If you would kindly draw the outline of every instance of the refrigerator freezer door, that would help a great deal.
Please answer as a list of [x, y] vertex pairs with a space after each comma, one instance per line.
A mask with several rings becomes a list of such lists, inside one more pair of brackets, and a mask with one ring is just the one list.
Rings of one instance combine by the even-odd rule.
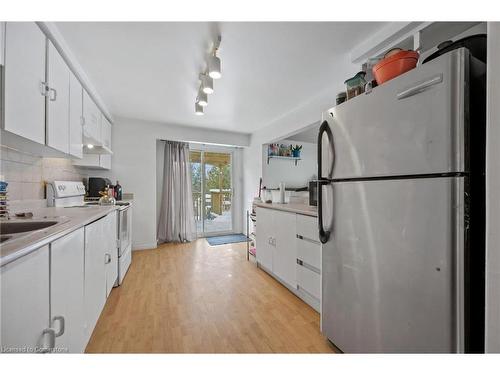
[[[329, 122], [333, 134], [335, 153], [334, 179], [458, 172], [464, 172], [466, 168], [464, 154], [464, 134], [467, 90], [465, 80], [468, 57], [468, 51], [462, 48], [442, 56], [427, 64], [418, 67], [374, 89], [371, 93], [358, 96], [329, 110], [323, 114], [323, 119]], [[331, 168], [329, 152], [325, 134], [323, 138], [323, 176], [327, 175]]]
[[374, 181], [340, 182], [324, 187], [331, 190], [324, 199], [333, 199], [333, 222], [330, 241], [323, 245], [322, 256], [322, 331], [338, 348], [347, 353], [389, 353], [396, 352], [417, 353], [421, 352], [438, 353], [459, 352], [463, 350], [463, 289], [458, 285], [463, 285], [464, 213], [463, 177], [451, 177]]

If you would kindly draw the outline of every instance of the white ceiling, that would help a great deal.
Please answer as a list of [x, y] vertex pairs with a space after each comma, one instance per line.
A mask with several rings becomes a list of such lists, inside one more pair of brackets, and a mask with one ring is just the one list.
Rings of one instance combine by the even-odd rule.
[[[335, 76], [336, 67], [349, 59], [350, 49], [386, 24], [361, 22], [295, 23], [276, 22], [264, 23], [184, 23], [162, 22], [158, 23], [130, 22], [58, 22], [56, 25], [113, 115], [176, 124], [197, 126], [250, 133], [262, 127], [306, 101], [317, 92], [325, 90], [330, 84], [348, 78]], [[222, 42], [219, 55], [222, 61], [222, 78], [214, 83], [215, 93], [210, 96], [205, 116], [194, 116], [194, 103], [198, 86], [198, 72], [204, 68], [205, 55], [218, 28], [221, 32]]]

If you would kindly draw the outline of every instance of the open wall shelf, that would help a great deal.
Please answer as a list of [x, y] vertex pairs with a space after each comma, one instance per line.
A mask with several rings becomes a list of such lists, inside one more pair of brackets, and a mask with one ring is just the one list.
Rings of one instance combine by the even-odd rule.
[[267, 164], [269, 164], [270, 159], [276, 159], [287, 160], [291, 160], [295, 162], [295, 165], [297, 165], [297, 162], [302, 159], [299, 157], [283, 156], [269, 155], [267, 158]]

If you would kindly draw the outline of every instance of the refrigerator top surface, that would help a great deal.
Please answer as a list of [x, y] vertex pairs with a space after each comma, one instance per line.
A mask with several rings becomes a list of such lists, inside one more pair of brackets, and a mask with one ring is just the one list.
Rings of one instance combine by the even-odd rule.
[[332, 179], [367, 178], [371, 177], [458, 173], [467, 172], [464, 139], [467, 123], [468, 100], [467, 77], [468, 50], [461, 48], [418, 67], [384, 84], [373, 89], [371, 93], [362, 94], [323, 113], [323, 121], [327, 121], [332, 132], [333, 142], [329, 142], [325, 134], [322, 139], [322, 177]]

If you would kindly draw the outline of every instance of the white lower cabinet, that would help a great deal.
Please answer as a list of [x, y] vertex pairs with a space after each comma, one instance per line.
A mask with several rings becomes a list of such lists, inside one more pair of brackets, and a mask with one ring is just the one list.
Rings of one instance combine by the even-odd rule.
[[267, 270], [272, 272], [273, 268], [274, 237], [273, 224], [273, 211], [263, 208], [257, 207], [257, 217], [258, 219], [256, 231], [256, 247], [258, 250], [256, 253], [257, 262]]
[[85, 327], [86, 339], [89, 339], [96, 324], [101, 312], [104, 307], [106, 299], [106, 272], [105, 261], [106, 243], [104, 233], [104, 219], [101, 219], [91, 224], [85, 226], [85, 291], [84, 295], [85, 311]]
[[117, 250], [117, 234], [116, 211], [114, 211], [105, 217], [86, 226], [85, 227], [85, 291], [84, 295], [85, 311], [85, 326], [86, 342], [89, 339], [103, 309], [107, 298], [118, 277]]
[[317, 218], [303, 215], [297, 215], [296, 230], [297, 263], [296, 267], [297, 277], [297, 291], [300, 297], [316, 310], [320, 312], [321, 298], [321, 254], [322, 248], [319, 240]]
[[108, 235], [112, 233], [117, 233], [117, 217], [116, 211], [109, 214], [103, 219], [104, 221], [103, 225], [106, 236], [105, 261], [106, 287], [106, 297], [108, 297], [111, 291], [117, 280], [118, 276], [118, 251], [117, 236]]
[[85, 336], [84, 291], [84, 229], [81, 228], [51, 243], [50, 247], [51, 261], [50, 283], [51, 307], [51, 324], [56, 333], [56, 346], [58, 350], [74, 353], [80, 353], [85, 350], [86, 342]]
[[49, 313], [49, 246], [47, 245], [38, 250], [2, 267], [0, 273], [1, 295], [1, 324], [0, 347], [3, 353], [32, 353], [51, 349], [55, 344], [55, 331], [49, 327], [50, 322]]
[[312, 307], [318, 311], [320, 310], [321, 283], [321, 245], [317, 237], [317, 218], [298, 214], [261, 207], [257, 207], [256, 252], [257, 261], [260, 266], [270, 273]]
[[115, 210], [104, 217], [72, 232], [31, 253], [1, 267], [0, 279], [1, 289], [1, 309], [0, 348], [2, 352], [36, 352], [45, 351], [79, 353], [83, 353], [118, 275], [117, 256], [117, 215]]
[[295, 235], [296, 214], [292, 213], [259, 207], [257, 209], [257, 218], [256, 241], [257, 250], [256, 254], [257, 262], [290, 288], [296, 289], [296, 250]]
[[293, 213], [277, 211], [273, 213], [275, 225], [274, 228], [276, 241], [276, 245], [273, 254], [273, 272], [276, 276], [287, 284], [295, 288], [296, 286], [296, 256], [297, 252], [296, 247], [296, 234], [294, 229], [295, 227], [296, 215]]

